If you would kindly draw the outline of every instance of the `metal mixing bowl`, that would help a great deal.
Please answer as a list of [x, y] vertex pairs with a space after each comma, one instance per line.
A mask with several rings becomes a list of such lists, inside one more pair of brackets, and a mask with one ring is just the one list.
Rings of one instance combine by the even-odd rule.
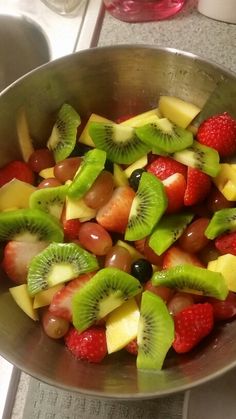
[[[160, 94], [174, 95], [202, 106], [219, 81], [223, 79], [236, 79], [234, 75], [219, 67], [193, 55], [170, 49], [158, 49], [146, 46], [117, 46], [84, 51], [50, 63], [32, 72], [12, 85], [0, 95], [0, 165], [20, 157], [20, 153], [17, 141], [16, 119], [20, 109], [24, 108], [28, 119], [31, 135], [37, 147], [45, 144], [51, 129], [55, 114], [64, 102], [68, 102], [75, 107], [83, 118], [94, 112], [112, 119], [121, 115], [138, 113], [156, 106]], [[157, 397], [185, 390], [214, 378], [236, 365], [236, 321], [218, 327], [198, 348], [187, 355], [177, 356], [173, 353], [168, 354], [163, 371], [155, 373], [140, 372], [136, 370], [134, 358], [127, 354], [112, 354], [102, 364], [96, 365], [76, 361], [65, 348], [62, 342], [54, 341], [45, 336], [39, 325], [30, 320], [16, 305], [7, 291], [8, 282], [1, 278], [0, 301], [0, 354], [21, 369], [39, 379], [62, 388], [96, 396], [126, 399], [137, 399]]]

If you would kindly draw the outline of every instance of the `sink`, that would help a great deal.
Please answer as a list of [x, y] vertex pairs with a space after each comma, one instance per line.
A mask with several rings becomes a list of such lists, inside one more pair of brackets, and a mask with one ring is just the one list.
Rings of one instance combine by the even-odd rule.
[[21, 76], [35, 68], [51, 60], [59, 58], [77, 51], [81, 49], [88, 48], [96, 45], [98, 27], [98, 23], [101, 19], [103, 14], [102, 0], [83, 0], [79, 6], [67, 15], [61, 15], [53, 11], [41, 0], [0, 0], [0, 91], [6, 87]]
[[0, 15], [0, 90], [11, 83], [24, 74], [33, 69], [45, 63], [50, 60], [50, 52], [48, 42], [45, 36], [38, 25], [26, 18], [6, 15]]

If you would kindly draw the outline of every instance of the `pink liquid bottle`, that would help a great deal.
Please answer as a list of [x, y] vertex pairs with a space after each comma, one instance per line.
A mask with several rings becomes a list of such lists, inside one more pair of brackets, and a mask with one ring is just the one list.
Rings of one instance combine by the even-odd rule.
[[161, 20], [168, 18], [174, 15], [180, 11], [184, 4], [185, 4], [186, 0], [104, 0], [104, 4], [111, 15], [120, 20], [128, 22], [143, 22]]

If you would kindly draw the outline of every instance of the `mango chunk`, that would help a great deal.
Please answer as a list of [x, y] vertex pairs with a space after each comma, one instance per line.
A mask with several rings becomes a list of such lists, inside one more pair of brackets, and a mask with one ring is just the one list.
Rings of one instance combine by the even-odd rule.
[[230, 292], [231, 291], [236, 292], [236, 256], [235, 256], [231, 254], [224, 254], [226, 255], [219, 256], [217, 260], [209, 262], [207, 268], [212, 271], [221, 273], [224, 277], [228, 288]]
[[171, 96], [161, 96], [159, 102], [159, 109], [162, 115], [177, 125], [183, 128], [187, 127], [197, 115], [201, 109], [195, 105], [191, 103], [185, 101], [179, 98]]
[[18, 286], [10, 288], [9, 290], [12, 296], [16, 303], [29, 317], [35, 321], [38, 320], [38, 315], [37, 311], [33, 308], [33, 300], [29, 295], [27, 288], [27, 284], [23, 284]]
[[110, 313], [107, 318], [106, 323], [106, 335], [108, 352], [109, 354], [117, 351], [123, 348], [131, 341], [137, 337], [139, 319], [140, 315], [139, 309], [135, 299], [131, 299]]
[[0, 211], [10, 210], [15, 208], [19, 209], [20, 208], [29, 208], [29, 199], [31, 195], [36, 189], [35, 187], [28, 183], [19, 180], [14, 178], [9, 182], [4, 185], [0, 188]]

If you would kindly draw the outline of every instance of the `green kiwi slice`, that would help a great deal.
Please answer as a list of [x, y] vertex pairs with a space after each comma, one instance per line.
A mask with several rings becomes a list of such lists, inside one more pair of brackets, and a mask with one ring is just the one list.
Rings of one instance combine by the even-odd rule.
[[93, 278], [83, 286], [84, 287], [75, 294], [72, 300], [72, 311], [73, 323], [76, 329], [82, 331], [92, 325], [95, 321], [105, 317], [109, 313], [129, 299], [136, 295], [142, 291], [142, 287], [139, 281], [132, 276], [116, 268], [105, 268], [97, 272]]
[[153, 232], [150, 237], [149, 241], [149, 245], [153, 250], [159, 256], [167, 250], [182, 234], [188, 223], [190, 223], [193, 218], [193, 214], [175, 214], [173, 215], [165, 215], [156, 226]]
[[55, 123], [53, 127], [51, 135], [47, 143], [47, 147], [53, 152], [55, 161], [57, 162], [63, 160], [69, 156], [73, 150], [76, 143], [77, 129], [81, 122], [80, 116], [78, 114], [72, 106], [68, 104], [64, 104], [61, 108], [59, 112]]
[[132, 204], [125, 234], [125, 240], [132, 241], [141, 239], [149, 235], [167, 208], [167, 198], [163, 184], [160, 180], [150, 173], [144, 172], [141, 177], [137, 192]]
[[46, 188], [38, 189], [31, 194], [29, 204], [30, 208], [34, 209], [38, 209], [42, 211], [50, 214], [54, 216], [59, 219], [60, 219], [62, 212], [68, 188], [68, 185], [57, 186], [59, 187]]
[[166, 118], [158, 119], [155, 123], [150, 123], [136, 128], [135, 131], [138, 137], [149, 146], [152, 148], [152, 152], [158, 154], [159, 150], [165, 153], [173, 153], [184, 149], [192, 145], [193, 141], [193, 135], [191, 132], [184, 129], [172, 123]]
[[207, 269], [188, 264], [182, 264], [169, 269], [160, 271], [155, 273], [154, 274], [151, 280], [153, 285], [156, 286], [163, 285], [171, 288], [175, 288], [183, 290], [187, 292], [192, 292], [192, 290], [200, 291], [206, 296], [214, 297], [220, 300], [225, 300], [228, 294], [228, 289], [224, 278], [221, 273], [211, 271]]
[[106, 154], [103, 150], [97, 149], [92, 149], [85, 154], [83, 161], [74, 177], [74, 178], [68, 189], [68, 195], [72, 198], [80, 199], [90, 188], [102, 170], [104, 169], [106, 160]]
[[192, 145], [186, 149], [182, 151], [177, 152], [172, 155], [172, 158], [185, 165], [198, 169], [212, 177], [216, 177], [220, 170], [219, 157], [218, 152], [212, 148], [203, 145], [196, 141], [194, 141]]
[[19, 209], [19, 210], [4, 212], [0, 213], [0, 241], [6, 241], [10, 240], [30, 242], [45, 241], [50, 241], [59, 242], [63, 241], [64, 236], [61, 224], [59, 222], [56, 218], [37, 209]]
[[232, 232], [236, 230], [236, 208], [228, 208], [217, 211], [214, 214], [204, 233], [207, 238], [212, 240], [214, 239], [221, 234], [225, 232]]
[[163, 299], [149, 291], [145, 291], [142, 295], [140, 315], [137, 340], [138, 346], [137, 367], [138, 369], [159, 370], [162, 368], [166, 355], [174, 340], [174, 323], [172, 318]]
[[32, 296], [41, 291], [49, 288], [58, 284], [66, 282], [79, 276], [80, 274], [97, 270], [99, 266], [96, 257], [80, 247], [80, 246], [74, 243], [51, 243], [48, 247], [33, 258], [30, 264], [27, 279], [27, 285], [29, 294]]
[[109, 159], [113, 162], [123, 164], [130, 164], [136, 161], [150, 151], [151, 151], [151, 147], [139, 139], [135, 132], [134, 128], [113, 123], [105, 123], [91, 122], [89, 126], [89, 132], [92, 139], [96, 146], [101, 149], [106, 151], [108, 159]]

